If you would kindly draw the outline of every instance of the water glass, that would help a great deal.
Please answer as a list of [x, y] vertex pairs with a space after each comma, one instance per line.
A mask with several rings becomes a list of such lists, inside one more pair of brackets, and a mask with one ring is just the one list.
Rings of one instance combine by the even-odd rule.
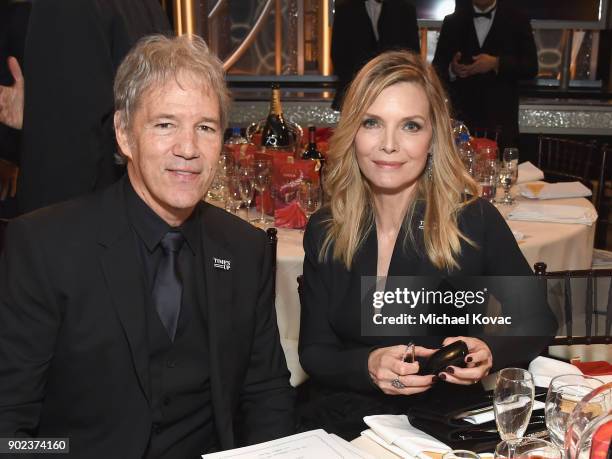
[[545, 407], [545, 413], [546, 425], [549, 432], [551, 441], [558, 447], [563, 447], [565, 436], [567, 429], [567, 422], [570, 415], [577, 404], [586, 395], [596, 388], [602, 385], [602, 381], [596, 378], [577, 374], [559, 375], [551, 380], [547, 395]]
[[498, 164], [497, 160], [491, 159], [481, 159], [477, 164], [475, 175], [480, 191], [480, 196], [490, 202], [493, 202], [497, 191], [498, 173]]
[[454, 450], [444, 454], [441, 459], [480, 459], [480, 455], [472, 451], [466, 450]]
[[496, 423], [501, 439], [507, 441], [511, 444], [514, 441], [523, 437], [528, 425], [532, 412], [535, 388], [533, 379], [530, 373], [526, 370], [518, 368], [504, 368], [498, 374], [495, 386], [493, 404]]
[[500, 169], [498, 176], [500, 185], [502, 185], [504, 192], [504, 196], [500, 199], [496, 199], [495, 202], [506, 205], [511, 205], [514, 203], [514, 199], [511, 196], [510, 191], [512, 183], [514, 172], [512, 168], [511, 163], [504, 163]]
[[558, 447], [547, 441], [540, 439], [529, 437], [513, 441], [503, 441], [498, 444], [494, 453], [494, 459], [511, 459], [514, 457], [526, 458], [557, 459], [562, 459], [562, 452]]

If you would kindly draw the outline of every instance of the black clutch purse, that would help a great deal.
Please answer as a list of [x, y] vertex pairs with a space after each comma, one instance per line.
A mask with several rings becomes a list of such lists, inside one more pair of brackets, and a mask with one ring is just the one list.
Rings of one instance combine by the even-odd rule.
[[465, 359], [469, 351], [467, 346], [464, 341], [459, 340], [441, 348], [438, 350], [428, 358], [420, 363], [419, 375], [436, 375], [444, 370], [450, 365], [462, 368], [466, 366]]

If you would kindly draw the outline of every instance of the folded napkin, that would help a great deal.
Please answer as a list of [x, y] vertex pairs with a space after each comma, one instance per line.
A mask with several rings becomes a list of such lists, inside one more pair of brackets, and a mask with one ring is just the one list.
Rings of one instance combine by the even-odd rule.
[[369, 426], [371, 430], [387, 444], [398, 448], [408, 455], [402, 457], [413, 457], [425, 459], [431, 459], [424, 452], [429, 452], [444, 453], [450, 451], [450, 447], [411, 425], [406, 415], [377, 415], [364, 417], [364, 422]]
[[530, 162], [527, 161], [518, 165], [518, 174], [517, 183], [522, 183], [540, 180], [544, 179], [544, 175], [543, 171], [538, 168]]
[[579, 182], [575, 181], [576, 182], [562, 182], [549, 184], [531, 183], [523, 184], [519, 185], [521, 195], [531, 199], [552, 199], [563, 198], [586, 197], [591, 196], [592, 194], [591, 190]]
[[576, 366], [583, 374], [597, 377], [602, 376], [612, 375], [612, 364], [606, 361], [599, 361], [581, 362], [580, 359], [572, 359], [571, 361], [572, 365]]
[[578, 224], [592, 225], [597, 219], [597, 213], [592, 209], [580, 206], [543, 204], [535, 203], [521, 203], [508, 214], [508, 220], [515, 220]]
[[[478, 425], [493, 421], [495, 420], [494, 409], [492, 405], [491, 408], [485, 411], [472, 415], [465, 417], [462, 419], [472, 424]], [[546, 404], [538, 400], [534, 400], [532, 411], [544, 409]]]
[[541, 387], [548, 387], [553, 378], [560, 375], [571, 374], [581, 375], [582, 373], [579, 368], [571, 364], [546, 357], [538, 356], [530, 363], [528, 369], [533, 376], [535, 385]]

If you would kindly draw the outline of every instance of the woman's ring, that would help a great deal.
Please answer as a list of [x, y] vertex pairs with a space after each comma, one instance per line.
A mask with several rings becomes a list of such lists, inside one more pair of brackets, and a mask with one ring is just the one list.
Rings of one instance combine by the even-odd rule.
[[394, 388], [399, 389], [404, 389], [406, 386], [397, 378], [396, 378], [391, 381], [391, 384]]

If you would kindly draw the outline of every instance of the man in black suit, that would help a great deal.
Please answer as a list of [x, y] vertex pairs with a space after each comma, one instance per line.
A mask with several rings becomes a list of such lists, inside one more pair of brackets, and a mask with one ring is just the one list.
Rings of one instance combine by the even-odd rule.
[[408, 49], [418, 53], [420, 49], [416, 11], [413, 5], [407, 0], [347, 0], [337, 3], [336, 7], [332, 34], [331, 55], [335, 73], [338, 79], [335, 98], [332, 104], [333, 109], [339, 110], [346, 90], [356, 73], [372, 58], [385, 51], [395, 49]]
[[500, 125], [502, 131], [500, 146], [518, 146], [518, 126], [519, 80], [535, 77], [538, 69], [537, 52], [529, 20], [503, 0], [472, 0], [472, 8], [457, 8], [455, 12], [444, 19], [433, 63], [442, 79], [449, 89], [456, 117], [464, 121], [471, 128], [479, 127], [493, 129]]
[[117, 179], [117, 168], [114, 163], [115, 143], [112, 126], [113, 109], [112, 86], [116, 69], [128, 51], [138, 39], [148, 34], [170, 32], [170, 26], [158, 0], [46, 0], [33, 3], [25, 51], [25, 101], [18, 202], [20, 213], [26, 212], [106, 187]]
[[127, 177], [103, 191], [27, 214], [8, 223], [6, 247], [0, 259], [0, 436], [69, 437], [71, 455], [81, 458], [194, 458], [207, 451], [263, 441], [293, 433], [293, 394], [277, 328], [273, 299], [272, 255], [263, 232], [222, 210], [201, 201], [211, 181], [221, 149], [229, 99], [221, 65], [199, 37], [167, 38], [157, 35], [142, 40], [119, 67], [115, 84], [115, 126], [119, 146], [127, 161]]

